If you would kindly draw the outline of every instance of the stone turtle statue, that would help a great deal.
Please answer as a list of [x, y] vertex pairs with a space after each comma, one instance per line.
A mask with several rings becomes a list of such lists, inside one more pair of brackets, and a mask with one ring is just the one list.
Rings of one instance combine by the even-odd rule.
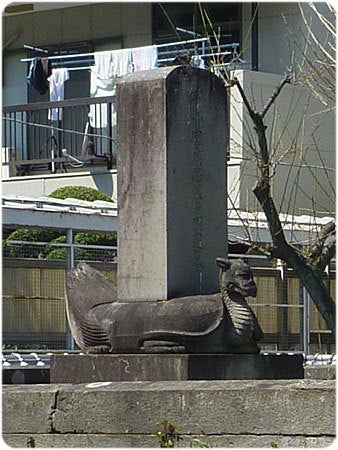
[[116, 285], [96, 270], [83, 262], [67, 274], [66, 289], [66, 300], [67, 314], [71, 330], [75, 340], [80, 349], [89, 353], [259, 353], [258, 341], [262, 339], [263, 333], [253, 312], [245, 300], [245, 296], [256, 296], [257, 289], [249, 266], [241, 260], [230, 261], [217, 257], [216, 262], [220, 269], [220, 293], [206, 295], [195, 295], [167, 300], [134, 302], [120, 302], [117, 298]]

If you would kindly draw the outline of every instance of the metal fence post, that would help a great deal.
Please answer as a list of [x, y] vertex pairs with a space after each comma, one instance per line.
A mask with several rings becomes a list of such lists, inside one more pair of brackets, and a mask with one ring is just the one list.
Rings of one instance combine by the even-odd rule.
[[[67, 261], [66, 268], [67, 272], [72, 269], [73, 269], [74, 265], [74, 256], [73, 235], [73, 230], [71, 229], [67, 229]], [[72, 350], [74, 350], [75, 346], [74, 340], [69, 326], [68, 319], [66, 322], [66, 333], [67, 349]]]
[[310, 297], [305, 287], [302, 288], [303, 294], [303, 348], [305, 355], [309, 355], [310, 333]]

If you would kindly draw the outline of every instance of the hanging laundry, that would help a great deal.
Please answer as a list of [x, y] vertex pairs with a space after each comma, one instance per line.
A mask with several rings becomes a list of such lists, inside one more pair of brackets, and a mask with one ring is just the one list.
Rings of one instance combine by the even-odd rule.
[[96, 96], [97, 90], [102, 89], [111, 90], [112, 86], [111, 86], [114, 75], [113, 66], [113, 51], [105, 51], [103, 52], [98, 52], [94, 54], [94, 58], [95, 64], [91, 69], [91, 92], [92, 96]]
[[192, 64], [195, 68], [196, 67], [204, 69], [205, 67], [205, 62], [203, 58], [199, 55], [195, 55], [191, 57]]
[[112, 52], [113, 68], [113, 77], [121, 77], [126, 75], [129, 73], [133, 72], [132, 54], [130, 49], [119, 49], [121, 50], [116, 50]]
[[28, 76], [27, 81], [30, 86], [35, 89], [42, 95], [48, 91], [49, 87], [48, 77], [52, 74], [51, 63], [48, 58], [34, 58], [31, 63]]
[[[64, 100], [65, 84], [66, 81], [69, 80], [69, 71], [63, 67], [58, 69], [52, 69], [52, 75], [48, 78], [50, 87], [50, 102], [60, 101]], [[48, 111], [48, 119], [54, 121], [62, 120], [62, 108], [54, 108]]]
[[[91, 97], [114, 96], [116, 92], [116, 82], [118, 78], [133, 72], [133, 68], [131, 51], [128, 49], [123, 49], [119, 50], [98, 52], [94, 54], [95, 65], [91, 67], [90, 90]], [[101, 105], [91, 105], [90, 112], [90, 123], [93, 128], [103, 128], [107, 127], [107, 107], [106, 103]], [[116, 126], [116, 114], [113, 112], [112, 122], [112, 126]]]
[[132, 50], [132, 56], [133, 60], [134, 70], [136, 72], [144, 70], [149, 70], [153, 69], [157, 67], [157, 61], [158, 57], [157, 46], [153, 45], [155, 46], [150, 46], [137, 48]]

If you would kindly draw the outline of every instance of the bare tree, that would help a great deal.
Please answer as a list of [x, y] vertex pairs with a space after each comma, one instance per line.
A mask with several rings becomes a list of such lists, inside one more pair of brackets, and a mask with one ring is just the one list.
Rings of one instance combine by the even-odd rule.
[[[237, 88], [249, 117], [249, 123], [244, 123], [243, 116], [239, 117], [242, 127], [241, 131], [233, 130], [242, 142], [237, 147], [245, 146], [248, 152], [238, 158], [252, 163], [255, 170], [250, 172], [257, 174], [253, 193], [265, 215], [271, 237], [271, 244], [254, 240], [251, 236], [250, 229], [243, 224], [246, 229], [247, 237], [244, 242], [251, 248], [255, 249], [272, 259], [281, 259], [295, 270], [314, 302], [329, 329], [335, 334], [335, 304], [324, 282], [324, 269], [335, 254], [335, 222], [331, 221], [322, 227], [309, 242], [307, 246], [301, 246], [287, 239], [280, 216], [283, 207], [294, 215], [296, 210], [296, 197], [301, 189], [300, 184], [288, 195], [281, 193], [282, 201], [273, 192], [272, 185], [277, 169], [289, 158], [289, 173], [286, 178], [285, 185], [290, 181], [289, 175], [298, 157], [298, 178], [302, 166], [308, 170], [308, 174], [321, 191], [332, 197], [334, 188], [329, 175], [332, 168], [328, 168], [316, 136], [317, 125], [312, 125], [310, 136], [304, 136], [308, 130], [304, 123], [308, 114], [309, 105], [306, 99], [303, 111], [297, 114], [301, 116], [295, 130], [290, 131], [288, 127], [293, 118], [291, 113], [296, 111], [290, 104], [288, 123], [282, 123], [276, 103], [286, 85], [301, 85], [324, 105], [324, 110], [331, 112], [335, 105], [335, 25], [312, 3], [306, 3], [307, 7], [311, 8], [313, 20], [318, 20], [321, 37], [316, 35], [312, 22], [308, 17], [303, 5], [299, 4], [303, 24], [300, 30], [289, 32], [294, 46], [292, 53], [298, 55], [298, 59], [293, 59], [292, 76], [287, 75], [260, 109], [256, 107], [253, 93], [245, 91], [238, 78], [233, 78], [231, 72], [216, 73], [223, 77], [224, 83], [233, 89]], [[218, 48], [210, 63], [218, 66], [220, 49], [219, 43], [220, 35], [219, 30], [215, 30], [206, 10], [199, 4], [199, 11], [204, 28], [205, 36], [212, 37]], [[305, 155], [314, 149], [320, 166], [312, 167]], [[308, 200], [312, 203], [312, 214], [315, 218], [321, 201], [308, 196]], [[325, 180], [321, 180], [316, 172], [319, 168], [323, 172]], [[333, 8], [328, 5], [328, 12], [335, 14]], [[270, 126], [270, 135], [266, 134], [268, 121]], [[279, 128], [274, 137], [272, 127]], [[287, 136], [288, 145], [283, 142], [283, 136]], [[242, 140], [244, 127], [246, 137]], [[303, 190], [302, 194], [306, 197], [307, 193]], [[297, 104], [297, 99], [293, 98], [293, 102]], [[213, 53], [211, 46], [208, 52]], [[266, 120], [269, 112], [270, 118]]]
[[335, 334], [335, 303], [331, 297], [323, 281], [323, 270], [335, 253], [335, 239], [332, 239], [335, 233], [335, 222], [331, 222], [322, 229], [315, 244], [310, 251], [304, 252], [302, 248], [294, 246], [287, 242], [280, 218], [272, 195], [271, 182], [273, 175], [272, 171], [271, 150], [268, 143], [264, 118], [282, 91], [284, 86], [292, 81], [290, 76], [286, 76], [272, 95], [261, 111], [254, 110], [249, 101], [239, 81], [235, 78], [233, 82], [237, 87], [252, 121], [257, 138], [256, 158], [259, 170], [259, 176], [253, 191], [266, 216], [272, 241], [271, 245], [258, 246], [257, 248], [269, 257], [281, 259], [296, 271], [302, 283], [306, 288], [330, 330]]
[[[285, 77], [267, 101], [261, 108], [256, 108], [254, 103], [255, 99], [251, 92], [252, 101], [250, 101], [239, 80], [235, 77], [231, 82], [232, 86], [236, 86], [249, 117], [249, 124], [243, 125], [251, 129], [246, 131], [247, 137], [245, 144], [248, 149], [247, 158], [253, 162], [256, 168], [257, 179], [253, 188], [253, 192], [265, 215], [271, 237], [271, 244], [257, 242], [253, 242], [248, 229], [247, 236], [251, 246], [270, 258], [281, 259], [296, 271], [302, 284], [307, 290], [329, 329], [335, 334], [335, 304], [324, 280], [324, 270], [335, 254], [336, 247], [335, 232], [335, 224], [333, 220], [324, 225], [306, 245], [301, 246], [287, 240], [280, 216], [280, 205], [276, 207], [276, 195], [272, 188], [273, 181], [278, 165], [284, 158], [293, 154], [291, 161], [295, 161], [298, 154], [300, 163], [306, 165], [310, 175], [320, 190], [325, 190], [324, 183], [330, 179], [327, 167], [316, 134], [317, 125], [313, 125], [309, 136], [304, 137], [300, 146], [296, 135], [290, 146], [282, 149], [279, 158], [277, 148], [282, 139], [272, 139], [273, 131], [267, 132], [267, 114], [272, 112], [274, 118], [268, 124], [273, 127], [279, 119], [276, 113], [276, 103], [286, 85], [300, 85], [323, 105], [318, 115], [318, 123], [335, 109], [335, 44], [336, 40], [335, 23], [332, 19], [336, 12], [329, 4], [321, 4], [321, 10], [315, 3], [299, 4], [299, 7], [303, 23], [298, 32], [298, 36], [290, 32], [299, 59], [293, 61], [292, 74]], [[325, 180], [321, 180], [316, 171], [319, 167], [311, 168], [303, 154], [310, 153], [308, 140], [311, 140], [321, 165]], [[313, 217], [315, 217], [320, 204], [313, 200]], [[304, 7], [311, 8], [312, 18], [304, 11]], [[287, 132], [288, 124], [285, 124], [280, 134]], [[328, 195], [332, 195], [334, 188], [329, 180], [331, 189]], [[304, 117], [311, 114], [304, 108]], [[289, 204], [287, 208], [293, 209]], [[331, 14], [331, 20], [327, 19]]]

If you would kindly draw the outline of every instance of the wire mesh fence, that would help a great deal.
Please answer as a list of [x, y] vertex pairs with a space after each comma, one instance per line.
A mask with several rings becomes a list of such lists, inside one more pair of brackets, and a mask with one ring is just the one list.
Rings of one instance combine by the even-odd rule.
[[[45, 350], [61, 350], [69, 349], [70, 345], [69, 332], [67, 324], [64, 293], [65, 293], [65, 278], [69, 261], [67, 253], [70, 249], [70, 245], [65, 243], [50, 243], [42, 242], [30, 243], [23, 241], [7, 241], [3, 249], [3, 350], [15, 349], [22, 350], [28, 349]], [[103, 273], [111, 279], [116, 282], [116, 260], [117, 250], [115, 246], [86, 245], [72, 244], [73, 258], [73, 263], [76, 264], [81, 261], [85, 261]]]
[[[252, 268], [257, 286], [257, 297], [249, 300], [249, 304], [255, 313], [264, 332], [264, 337], [260, 344], [261, 350], [272, 351], [285, 351], [302, 352], [306, 354], [313, 353], [330, 353], [334, 352], [335, 340], [330, 330], [328, 330], [324, 321], [293, 270], [274, 266], [266, 260], [258, 260], [253, 257], [249, 263]], [[333, 269], [326, 277], [326, 282], [334, 299], [335, 297], [335, 273]]]
[[[73, 265], [83, 260], [100, 271], [114, 281], [117, 282], [117, 250], [116, 246], [86, 245], [43, 242], [7, 241], [3, 249], [3, 350], [20, 350], [31, 349], [48, 351], [53, 350], [65, 350], [70, 348], [69, 330], [67, 324], [64, 294], [66, 273], [69, 262], [67, 252], [73, 251]], [[255, 313], [264, 332], [264, 338], [260, 343], [261, 350], [273, 352], [288, 351], [310, 353], [334, 353], [334, 338], [308, 296], [304, 295], [304, 290], [292, 270], [272, 266], [267, 260], [256, 257], [249, 258], [245, 254], [244, 259], [251, 265], [257, 286], [257, 297], [248, 299], [249, 304]], [[335, 296], [335, 273], [333, 267], [327, 277], [326, 281], [333, 297]]]

